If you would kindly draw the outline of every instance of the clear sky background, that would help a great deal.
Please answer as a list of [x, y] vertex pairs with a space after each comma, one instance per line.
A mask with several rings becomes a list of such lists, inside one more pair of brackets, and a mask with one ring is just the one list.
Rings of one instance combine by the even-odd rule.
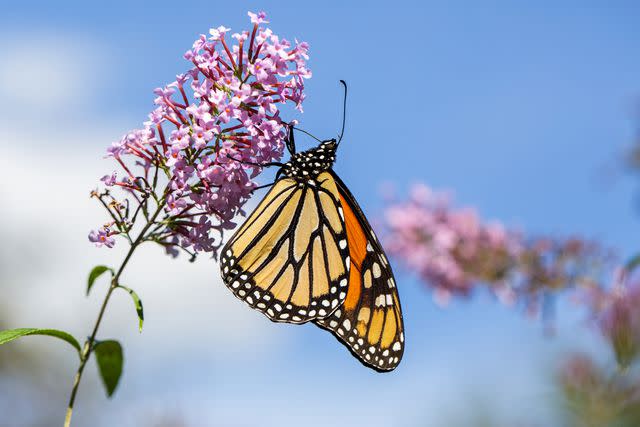
[[[189, 67], [181, 56], [199, 34], [221, 24], [238, 31], [249, 26], [246, 10], [267, 10], [273, 30], [280, 36], [310, 42], [312, 76], [300, 125], [320, 137], [333, 137], [340, 129], [342, 78], [350, 84], [347, 129], [336, 168], [371, 218], [382, 213], [381, 184], [392, 183], [402, 192], [415, 181], [453, 191], [461, 204], [477, 206], [482, 216], [531, 232], [598, 238], [627, 257], [639, 248], [635, 182], [621, 172], [621, 156], [633, 139], [640, 87], [640, 4], [635, 1], [562, 1], [322, 2], [320, 7], [297, 1], [261, 2], [44, 2], [22, 1], [3, 4], [0, 22], [0, 178], [1, 292], [13, 327], [34, 326], [65, 328], [81, 338], [88, 333], [102, 296], [99, 288], [87, 301], [82, 294], [86, 274], [93, 265], [121, 260], [123, 245], [114, 250], [94, 249], [86, 239], [87, 232], [103, 221], [103, 212], [87, 197], [99, 177], [113, 169], [102, 157], [105, 147], [129, 129], [140, 126], [152, 106], [153, 90]], [[117, 297], [107, 314], [102, 336], [122, 339], [126, 354], [125, 376], [113, 400], [103, 399], [92, 365], [77, 405], [78, 425], [139, 425], [142, 418], [166, 415], [180, 417], [195, 426], [418, 426], [471, 426], [477, 413], [485, 410], [506, 426], [520, 419], [532, 425], [554, 425], [552, 372], [565, 350], [598, 346], [571, 306], [559, 306], [557, 337], [544, 338], [540, 323], [485, 297], [439, 309], [424, 286], [396, 267], [408, 334], [405, 360], [394, 373], [381, 375], [364, 368], [327, 333], [316, 328], [275, 325], [237, 301], [222, 285], [214, 261], [201, 258], [195, 265], [166, 258], [158, 248], [148, 247], [135, 258], [124, 280], [143, 297], [147, 319], [143, 334], [137, 334], [135, 316], [127, 295]], [[59, 367], [20, 387], [0, 376], [0, 412], [24, 424], [52, 425], [60, 424], [75, 367], [72, 352], [57, 342], [33, 338], [22, 343]], [[52, 390], [29, 408], [23, 398], [45, 384]]]

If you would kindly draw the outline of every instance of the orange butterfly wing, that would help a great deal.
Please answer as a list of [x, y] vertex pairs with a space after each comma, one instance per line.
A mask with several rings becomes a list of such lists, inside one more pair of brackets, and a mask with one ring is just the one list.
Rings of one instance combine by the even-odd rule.
[[363, 364], [379, 371], [389, 371], [395, 369], [402, 358], [404, 347], [404, 337], [402, 313], [399, 298], [392, 271], [385, 254], [363, 212], [346, 186], [336, 175], [332, 174], [337, 184], [345, 225], [351, 265], [347, 293], [344, 303], [330, 317], [314, 320], [317, 325], [332, 332]]

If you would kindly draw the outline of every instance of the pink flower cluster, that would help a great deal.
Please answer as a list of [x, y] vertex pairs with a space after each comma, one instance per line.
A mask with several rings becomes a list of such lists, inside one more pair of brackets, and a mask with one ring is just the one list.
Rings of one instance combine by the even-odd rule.
[[[308, 45], [302, 41], [293, 43], [280, 38], [267, 27], [264, 11], [257, 14], [249, 12], [253, 30], [228, 35], [230, 29], [223, 27], [211, 29], [209, 36], [201, 35], [183, 57], [192, 63], [192, 68], [164, 87], [156, 89], [155, 107], [143, 128], [131, 131], [108, 149], [108, 155], [122, 167], [121, 177], [115, 172], [102, 178], [105, 186], [122, 188], [140, 204], [154, 199], [163, 209], [162, 227], [154, 231], [153, 239], [175, 254], [176, 247], [189, 248], [195, 252], [205, 251], [214, 253], [222, 241], [211, 234], [234, 227], [233, 220], [256, 186], [254, 179], [261, 169], [245, 162], [262, 164], [280, 159], [283, 153], [286, 124], [280, 117], [281, 107], [288, 103], [300, 110], [304, 97], [304, 80], [312, 76], [306, 65]], [[91, 233], [90, 239], [98, 244], [107, 231], [103, 229]], [[116, 211], [113, 216], [121, 232], [124, 228]]]
[[636, 370], [612, 369], [611, 365], [596, 362], [593, 358], [585, 354], [576, 353], [569, 356], [560, 367], [557, 374], [557, 380], [564, 395], [562, 409], [566, 411], [571, 421], [568, 425], [583, 426], [611, 426], [630, 427], [639, 425], [640, 419], [640, 381]]
[[483, 224], [473, 209], [451, 210], [447, 195], [435, 193], [427, 186], [419, 184], [413, 187], [408, 201], [392, 203], [387, 209], [385, 215], [387, 232], [385, 238], [385, 245], [391, 254], [402, 260], [407, 268], [414, 272], [434, 289], [436, 301], [444, 305], [452, 295], [468, 296], [478, 280], [484, 280], [495, 284], [495, 291], [505, 298], [510, 299], [510, 293], [506, 280], [506, 275], [514, 259], [521, 249], [519, 239], [499, 224]]
[[594, 319], [601, 333], [611, 344], [619, 365], [624, 368], [628, 367], [640, 354], [640, 281], [635, 277], [628, 278], [626, 270], [621, 268], [616, 272], [613, 284], [607, 288], [595, 286], [587, 291], [587, 302]]
[[509, 304], [521, 299], [533, 313], [538, 311], [545, 293], [565, 288], [587, 279], [606, 257], [599, 246], [578, 238], [560, 239], [527, 239], [521, 233], [508, 229], [500, 223], [484, 223], [472, 208], [453, 209], [446, 195], [434, 192], [425, 185], [420, 184], [413, 187], [408, 201], [391, 201], [385, 212], [385, 245], [391, 254], [401, 260], [410, 271], [414, 272], [427, 284], [434, 289], [434, 297], [438, 303], [445, 304], [453, 296], [468, 296], [478, 285], [487, 285], [502, 302]]
[[574, 354], [565, 361], [558, 372], [557, 378], [572, 411], [570, 415], [576, 419], [575, 425], [605, 425], [636, 426], [640, 421], [640, 378], [638, 368], [640, 352], [640, 281], [628, 272], [627, 267], [616, 269], [613, 282], [610, 286], [602, 286], [595, 284], [586, 290], [585, 301], [593, 322], [612, 350], [616, 363], [597, 364], [592, 357], [582, 354]]

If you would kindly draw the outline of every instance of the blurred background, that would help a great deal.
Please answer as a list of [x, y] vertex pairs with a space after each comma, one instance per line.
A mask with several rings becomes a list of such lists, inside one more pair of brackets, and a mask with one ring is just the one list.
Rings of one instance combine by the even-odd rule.
[[[81, 340], [89, 333], [107, 285], [102, 281], [88, 299], [84, 295], [87, 273], [95, 264], [117, 264], [126, 248], [96, 249], [87, 241], [87, 232], [103, 221], [104, 213], [88, 194], [114, 166], [103, 158], [105, 148], [129, 129], [139, 127], [152, 107], [153, 91], [190, 67], [182, 56], [199, 34], [221, 24], [238, 31], [249, 27], [246, 11], [265, 10], [277, 35], [309, 42], [313, 77], [308, 83], [301, 127], [324, 139], [340, 130], [342, 92], [337, 80], [346, 79], [350, 87], [346, 132], [336, 168], [374, 222], [384, 223], [385, 193], [391, 185], [401, 194], [415, 182], [450, 191], [461, 205], [474, 207], [485, 218], [531, 234], [584, 236], [614, 250], [623, 261], [639, 250], [636, 182], [623, 158], [635, 140], [640, 88], [640, 4], [634, 1], [500, 2], [322, 2], [322, 7], [296, 2], [106, 2], [39, 2], [26, 0], [3, 5], [0, 26], [0, 328], [51, 327], [69, 331]], [[106, 400], [93, 361], [89, 363], [76, 405], [74, 425], [81, 426], [453, 426], [501, 427], [639, 425], [587, 420], [572, 415], [566, 398], [576, 395], [558, 373], [573, 353], [589, 354], [581, 372], [593, 364], [613, 369], [616, 364], [606, 340], [593, 330], [582, 307], [570, 298], [555, 301], [552, 336], [545, 332], [545, 316], [500, 303], [488, 292], [450, 301], [445, 307], [435, 303], [431, 290], [415, 274], [395, 263], [405, 320], [407, 342], [403, 363], [391, 374], [378, 374], [361, 366], [332, 336], [313, 326], [275, 325], [237, 300], [223, 287], [215, 261], [203, 256], [191, 265], [185, 256], [172, 261], [151, 244], [139, 251], [123, 277], [123, 284], [135, 288], [145, 304], [145, 329], [140, 335], [128, 295], [116, 295], [107, 312], [100, 336], [121, 340], [125, 353], [124, 375], [115, 396]], [[77, 360], [70, 347], [52, 338], [29, 337], [0, 348], [0, 426], [57, 426], [62, 422]], [[638, 399], [637, 389], [619, 400]]]

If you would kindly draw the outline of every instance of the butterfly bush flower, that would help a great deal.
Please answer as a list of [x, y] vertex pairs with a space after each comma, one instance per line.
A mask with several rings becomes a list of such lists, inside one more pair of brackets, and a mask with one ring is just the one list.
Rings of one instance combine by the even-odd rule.
[[434, 289], [436, 301], [444, 305], [453, 295], [462, 296], [469, 295], [478, 279], [483, 279], [496, 285], [495, 290], [510, 299], [505, 280], [507, 272], [520, 250], [520, 242], [516, 236], [506, 231], [504, 227], [497, 223], [483, 225], [474, 209], [451, 210], [447, 195], [435, 193], [429, 188], [423, 185], [416, 185], [412, 190], [408, 201], [392, 203], [387, 209], [385, 216], [387, 228], [385, 243], [390, 253], [403, 261], [406, 267], [414, 272]]
[[627, 368], [640, 354], [640, 282], [636, 276], [628, 277], [625, 269], [621, 268], [616, 271], [612, 286], [607, 287], [595, 286], [587, 290], [585, 300], [599, 330], [612, 346], [618, 365], [622, 368]]
[[[561, 366], [557, 376], [558, 382], [571, 410], [570, 415], [578, 421], [575, 425], [637, 425], [637, 416], [640, 405], [640, 380], [637, 361], [640, 350], [640, 283], [635, 275], [631, 275], [627, 266], [615, 270], [611, 284], [605, 286], [595, 283], [584, 291], [584, 302], [595, 326], [610, 345], [617, 364], [600, 365], [587, 355], [575, 354], [568, 357]], [[628, 416], [636, 413], [635, 421]]]
[[556, 375], [556, 379], [559, 385], [565, 401], [563, 408], [573, 422], [569, 425], [584, 426], [638, 426], [638, 411], [640, 407], [640, 382], [636, 372], [623, 372], [612, 368], [608, 365], [597, 363], [587, 354], [571, 354], [561, 365]]
[[534, 314], [544, 309], [543, 305], [552, 301], [553, 297], [563, 290], [588, 289], [593, 286], [594, 282], [600, 280], [604, 272], [609, 271], [615, 258], [615, 254], [611, 251], [597, 243], [577, 236], [567, 238], [557, 237], [530, 237], [524, 241], [523, 249], [518, 258], [513, 271], [518, 293], [520, 299], [526, 302], [529, 313]]
[[[281, 117], [281, 108], [290, 105], [301, 111], [304, 98], [304, 80], [312, 76], [306, 65], [308, 46], [305, 42], [291, 42], [276, 35], [263, 25], [268, 23], [264, 12], [248, 13], [253, 26], [251, 30], [230, 34], [230, 28], [221, 27], [209, 30], [209, 36], [201, 35], [183, 56], [192, 66], [166, 86], [155, 89], [155, 107], [142, 128], [130, 131], [107, 149], [107, 157], [111, 158], [120, 170], [104, 176], [101, 181], [108, 190], [93, 193], [109, 211], [114, 224], [111, 230], [101, 229], [90, 233], [90, 241], [113, 248], [114, 236], [120, 234], [131, 241], [129, 233], [135, 220], [142, 217], [153, 224], [147, 239], [161, 244], [175, 257], [178, 247], [191, 253], [210, 252], [215, 256], [220, 246], [223, 231], [234, 227], [233, 218], [242, 213], [242, 207], [257, 185], [254, 179], [262, 171], [258, 164], [276, 161], [282, 157], [287, 124]], [[116, 189], [123, 190], [125, 197], [121, 200], [114, 196]], [[152, 204], [160, 209], [159, 214], [154, 216]]]
[[425, 185], [419, 184], [412, 188], [408, 200], [400, 201], [391, 199], [385, 213], [386, 236], [385, 243], [391, 255], [396, 256], [409, 269], [434, 290], [434, 297], [438, 303], [444, 304], [454, 296], [468, 296], [480, 285], [488, 286], [502, 302], [509, 304], [521, 301], [533, 312], [538, 312], [545, 293], [586, 280], [599, 265], [604, 256], [599, 246], [577, 238], [561, 239], [527, 238], [517, 231], [510, 230], [498, 222], [484, 222], [473, 208], [453, 208], [447, 195], [435, 192]]
[[107, 224], [98, 230], [91, 231], [89, 234], [89, 241], [94, 242], [97, 247], [105, 246], [111, 248], [115, 245], [115, 240], [113, 237], [114, 233], [113, 233]]

